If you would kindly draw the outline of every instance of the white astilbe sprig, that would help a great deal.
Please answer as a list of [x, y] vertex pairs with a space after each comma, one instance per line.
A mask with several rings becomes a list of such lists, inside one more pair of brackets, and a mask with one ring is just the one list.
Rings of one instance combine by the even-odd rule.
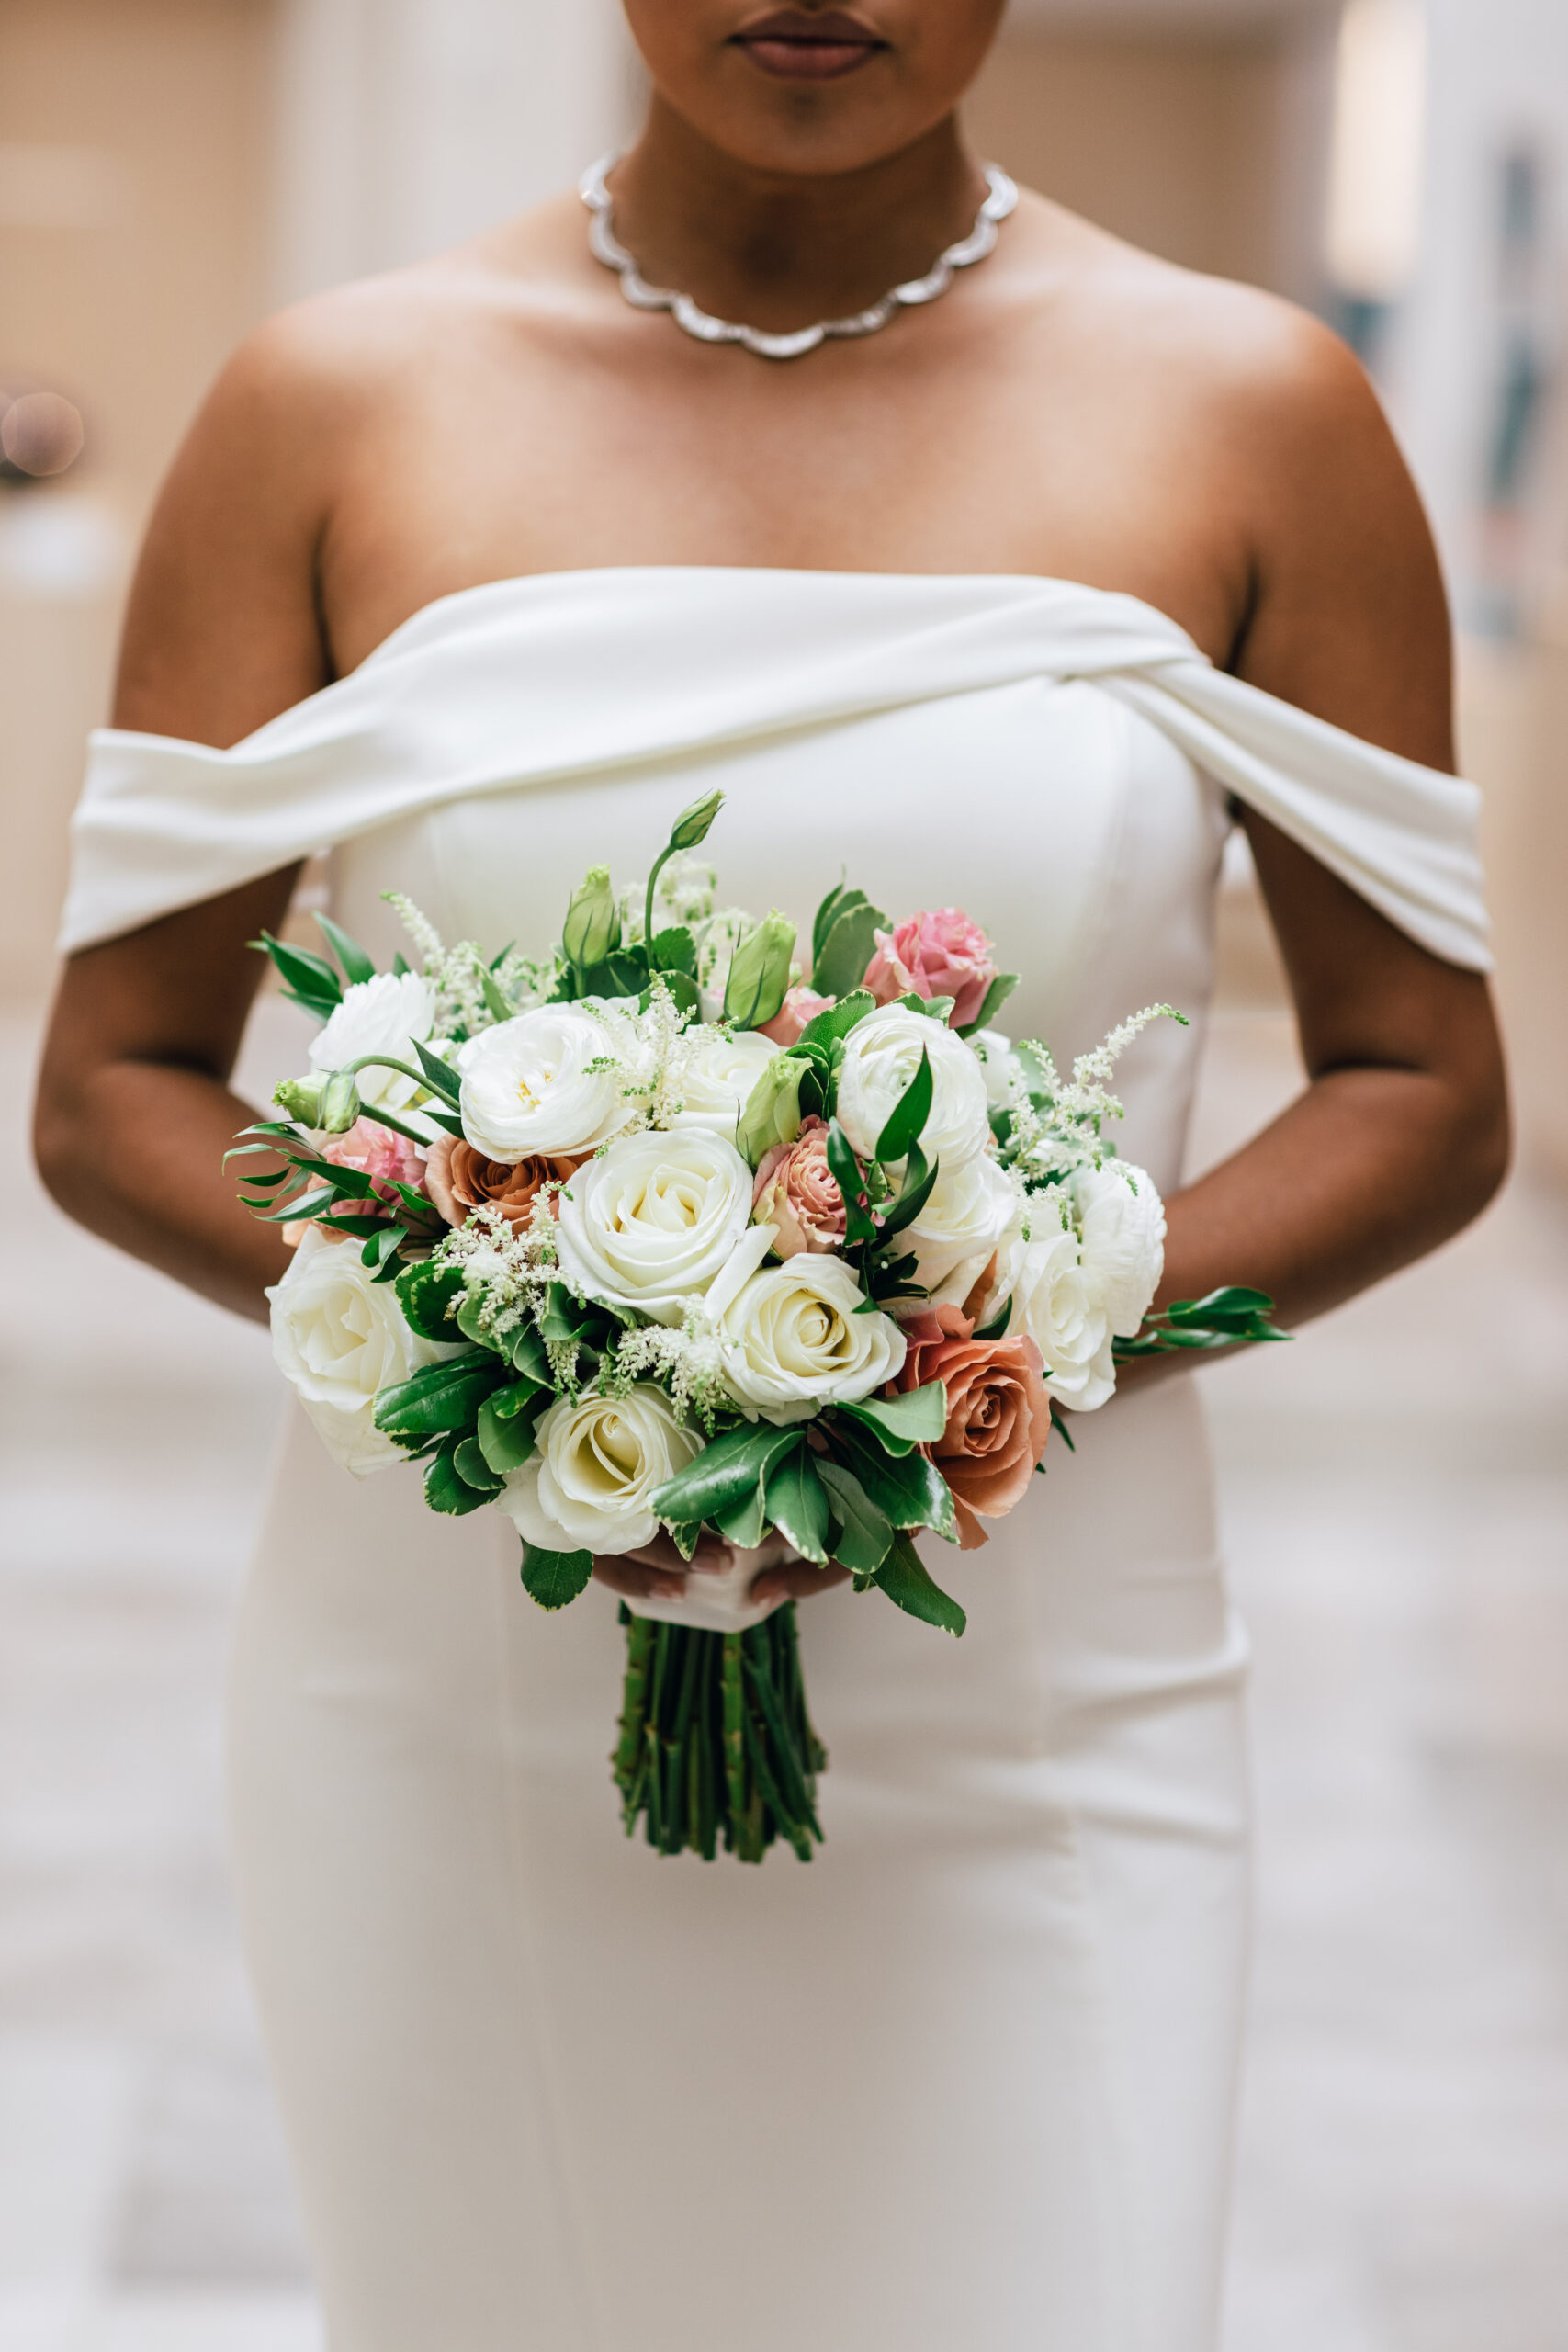
[[682, 1091], [692, 1055], [705, 1031], [691, 1026], [693, 1015], [675, 1001], [662, 974], [652, 976], [649, 1005], [642, 1013], [615, 1001], [587, 1000], [609, 1033], [613, 1050], [594, 1057], [587, 1066], [590, 1074], [615, 1074], [631, 1114], [617, 1130], [613, 1141], [647, 1129], [669, 1128], [682, 1108]]
[[1064, 1082], [1046, 1046], [1032, 1039], [1018, 1046], [1008, 1088], [1010, 1128], [1002, 1155], [1005, 1163], [1020, 1171], [1032, 1190], [1064, 1182], [1081, 1168], [1099, 1168], [1114, 1156], [1114, 1147], [1102, 1132], [1106, 1124], [1124, 1117], [1124, 1103], [1110, 1089], [1115, 1063], [1126, 1047], [1156, 1019], [1169, 1018], [1187, 1026], [1185, 1016], [1168, 1004], [1155, 1004], [1122, 1023], [1097, 1047], [1075, 1059], [1070, 1079]]
[[674, 1409], [683, 1417], [695, 1417], [711, 1436], [717, 1412], [730, 1403], [724, 1379], [722, 1357], [715, 1328], [694, 1303], [681, 1327], [649, 1325], [626, 1331], [601, 1369], [600, 1386], [611, 1395], [626, 1395], [637, 1379], [650, 1374], [667, 1384]]
[[432, 1253], [433, 1262], [457, 1266], [462, 1275], [465, 1299], [477, 1304], [479, 1325], [485, 1337], [503, 1346], [526, 1317], [539, 1313], [549, 1283], [558, 1278], [555, 1223], [547, 1187], [536, 1199], [528, 1224], [514, 1228], [502, 1211], [491, 1202], [479, 1204], [462, 1226], [447, 1234]]
[[[398, 914], [411, 940], [420, 953], [423, 976], [434, 990], [436, 1001], [433, 1035], [439, 1039], [459, 1035], [473, 1035], [504, 1017], [486, 988], [487, 978], [509, 1009], [515, 1009], [513, 994], [498, 974], [491, 975], [476, 942], [465, 941], [449, 949], [427, 917], [404, 893], [388, 892], [383, 895]], [[537, 971], [526, 960], [509, 955], [501, 970], [514, 963], [520, 973]]]

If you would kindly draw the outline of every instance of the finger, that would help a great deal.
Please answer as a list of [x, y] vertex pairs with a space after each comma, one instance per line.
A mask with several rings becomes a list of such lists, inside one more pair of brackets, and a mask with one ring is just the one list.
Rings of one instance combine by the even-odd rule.
[[751, 1585], [750, 1597], [755, 1601], [810, 1598], [849, 1579], [850, 1572], [835, 1563], [822, 1569], [807, 1562], [791, 1562], [762, 1571]]
[[594, 1559], [593, 1577], [621, 1596], [632, 1600], [676, 1600], [684, 1590], [684, 1578], [622, 1555], [605, 1555]]

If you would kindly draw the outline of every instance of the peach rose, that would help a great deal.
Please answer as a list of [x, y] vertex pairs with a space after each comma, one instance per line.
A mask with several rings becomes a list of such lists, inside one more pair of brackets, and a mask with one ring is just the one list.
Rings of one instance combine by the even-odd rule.
[[426, 1188], [446, 1223], [460, 1227], [474, 1210], [486, 1204], [500, 1209], [514, 1230], [529, 1223], [536, 1198], [546, 1185], [565, 1183], [583, 1162], [580, 1157], [532, 1155], [512, 1163], [491, 1159], [465, 1140], [442, 1134], [430, 1148], [424, 1172]]
[[835, 998], [818, 995], [807, 986], [795, 986], [787, 992], [782, 1008], [773, 1020], [761, 1026], [760, 1034], [766, 1036], [783, 1050], [794, 1046], [810, 1021], [835, 1002]]
[[778, 1232], [774, 1247], [782, 1259], [804, 1252], [823, 1253], [841, 1250], [846, 1233], [843, 1198], [827, 1160], [828, 1125], [820, 1117], [808, 1116], [793, 1144], [774, 1146], [764, 1157], [758, 1169], [753, 1188], [753, 1222], [773, 1224]]
[[876, 933], [877, 948], [862, 982], [884, 1006], [912, 991], [928, 1001], [936, 996], [952, 996], [954, 1000], [948, 1024], [958, 1030], [977, 1022], [996, 971], [991, 943], [977, 924], [957, 908], [919, 912], [897, 925], [892, 933]]
[[953, 1493], [962, 1549], [976, 1549], [988, 1539], [978, 1519], [1003, 1517], [1021, 1499], [1044, 1451], [1052, 1424], [1043, 1360], [1033, 1341], [1022, 1336], [982, 1342], [972, 1338], [972, 1322], [955, 1307], [943, 1306], [904, 1323], [908, 1347], [905, 1364], [891, 1388], [896, 1394], [941, 1380], [947, 1395], [947, 1425], [942, 1438], [922, 1450], [938, 1464]]

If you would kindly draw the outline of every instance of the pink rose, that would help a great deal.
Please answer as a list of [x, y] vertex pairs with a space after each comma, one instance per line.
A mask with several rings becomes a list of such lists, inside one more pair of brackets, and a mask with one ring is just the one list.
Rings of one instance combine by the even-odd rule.
[[772, 1021], [762, 1025], [760, 1032], [784, 1050], [793, 1046], [810, 1021], [835, 1002], [835, 998], [819, 996], [806, 986], [796, 986], [787, 992], [783, 1007]]
[[321, 1146], [321, 1157], [335, 1165], [356, 1170], [371, 1178], [378, 1201], [397, 1204], [392, 1185], [400, 1182], [416, 1190], [424, 1190], [425, 1164], [412, 1142], [365, 1115], [344, 1133], [327, 1136]]
[[876, 933], [877, 949], [862, 983], [883, 1006], [911, 991], [928, 1001], [939, 995], [955, 999], [948, 1023], [958, 1030], [978, 1021], [987, 991], [997, 974], [991, 942], [979, 927], [960, 910], [950, 908], [918, 913], [898, 924], [891, 933]]
[[793, 1144], [776, 1146], [764, 1156], [754, 1180], [754, 1220], [776, 1227], [775, 1250], [783, 1259], [804, 1252], [825, 1253], [842, 1248], [845, 1231], [844, 1202], [827, 1159], [828, 1125], [820, 1117], [809, 1116]]

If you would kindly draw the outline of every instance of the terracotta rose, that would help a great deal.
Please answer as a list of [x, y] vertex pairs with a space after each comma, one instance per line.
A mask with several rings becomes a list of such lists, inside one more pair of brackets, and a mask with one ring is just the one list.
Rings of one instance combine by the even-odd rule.
[[1045, 1449], [1051, 1425], [1043, 1360], [1033, 1341], [1022, 1336], [992, 1340], [975, 1340], [971, 1320], [954, 1306], [943, 1306], [905, 1322], [908, 1357], [892, 1390], [906, 1392], [941, 1379], [947, 1393], [948, 1424], [942, 1439], [923, 1449], [939, 1465], [953, 1492], [962, 1549], [976, 1548], [987, 1540], [979, 1518], [1000, 1518], [1021, 1499]]
[[513, 1163], [492, 1160], [464, 1140], [443, 1135], [431, 1146], [424, 1170], [425, 1188], [447, 1224], [460, 1227], [474, 1210], [486, 1204], [500, 1209], [514, 1230], [529, 1223], [536, 1199], [546, 1184], [566, 1182], [583, 1162], [579, 1157], [534, 1155]]

